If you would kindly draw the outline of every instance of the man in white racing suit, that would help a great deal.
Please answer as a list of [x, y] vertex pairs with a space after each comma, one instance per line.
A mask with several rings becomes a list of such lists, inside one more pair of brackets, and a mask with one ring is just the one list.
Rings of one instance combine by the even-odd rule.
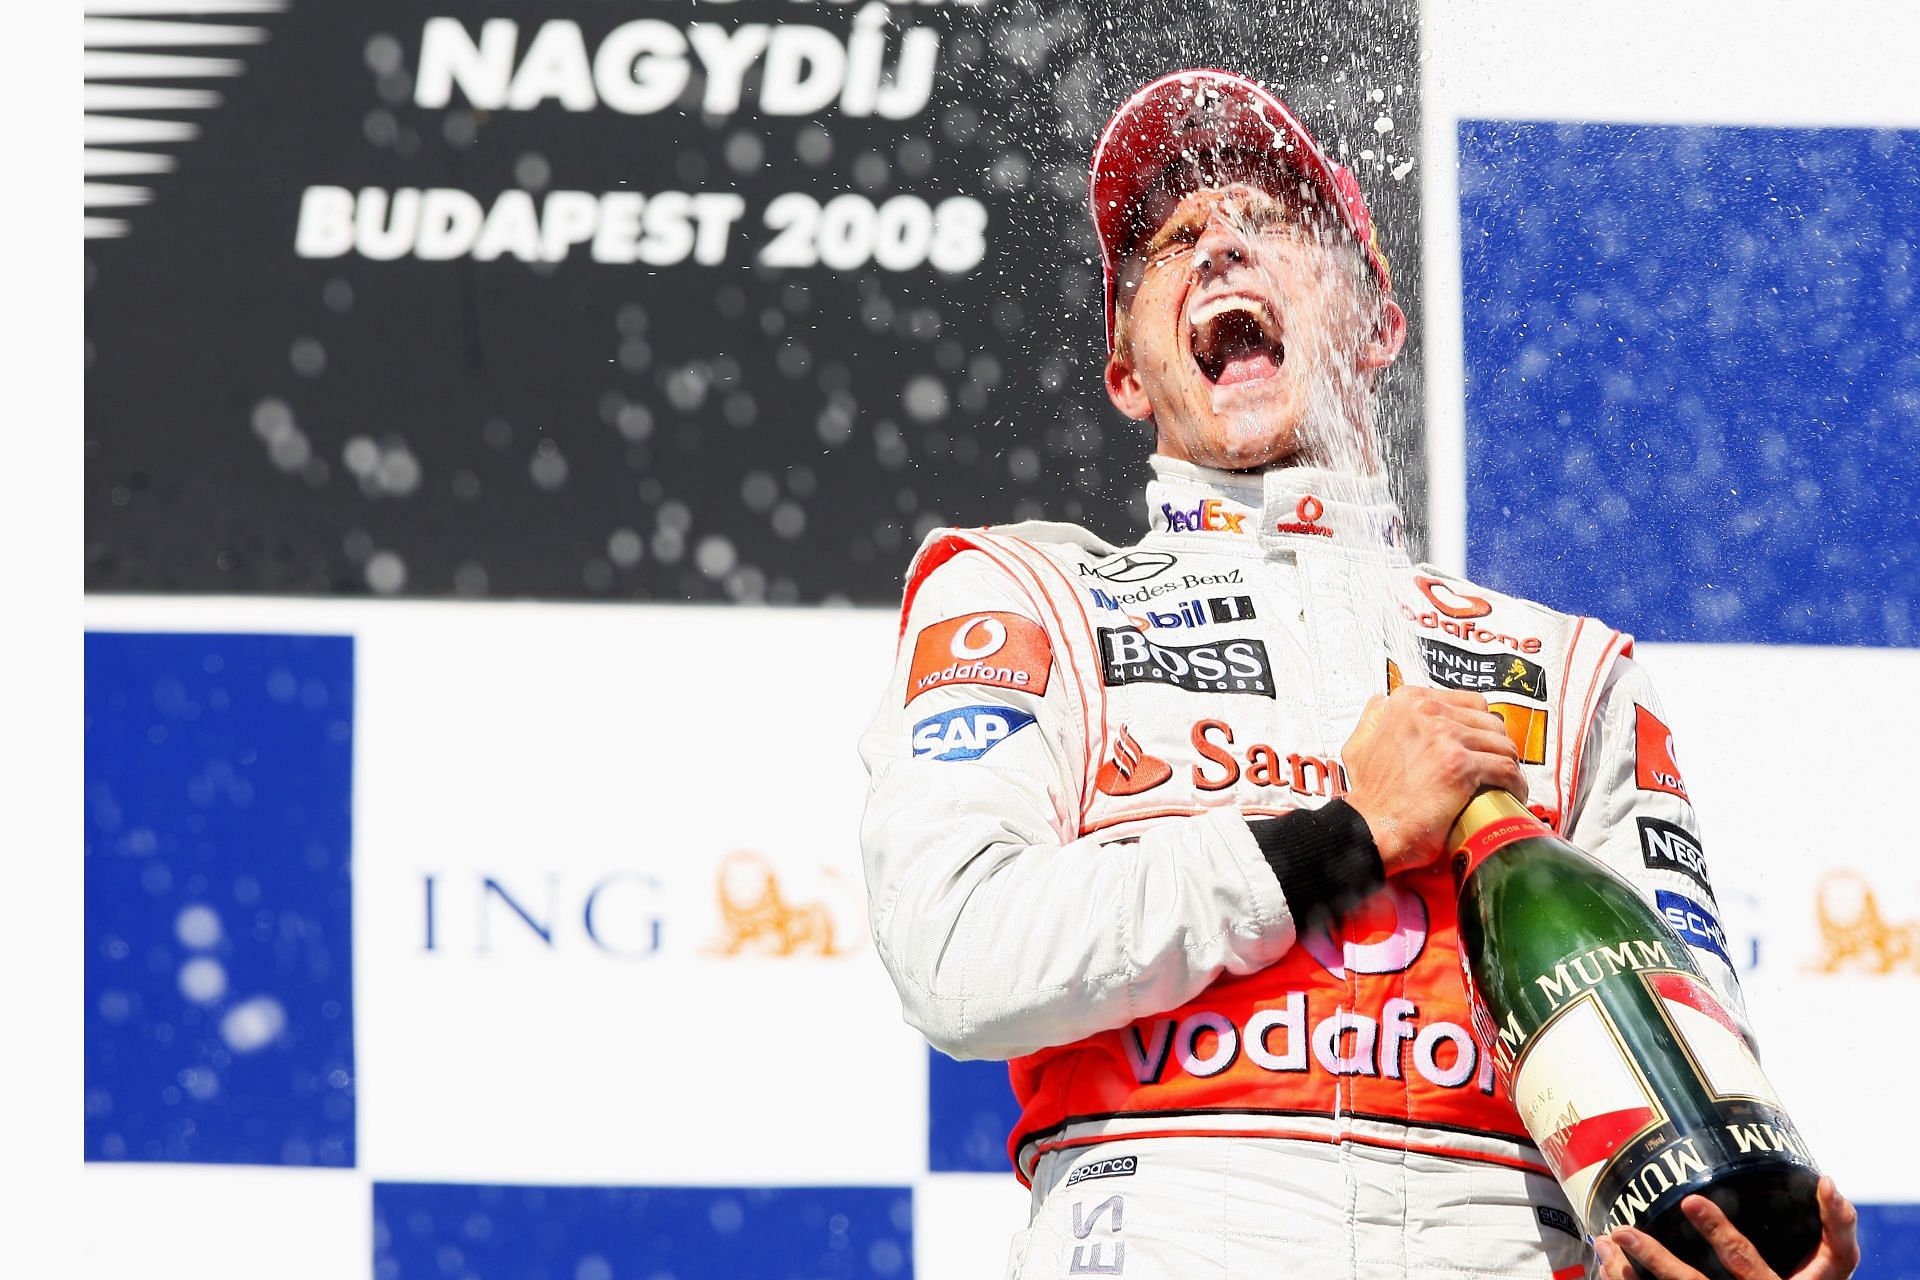
[[[1120, 410], [1155, 427], [1148, 534], [1126, 550], [1062, 523], [934, 532], [909, 569], [894, 678], [861, 749], [873, 779], [863, 833], [874, 937], [912, 1024], [953, 1057], [1007, 1059], [1022, 1112], [1009, 1146], [1035, 1207], [1009, 1263], [1016, 1277], [1580, 1277], [1596, 1255], [1502, 1088], [1467, 1012], [1443, 842], [1454, 815], [1484, 785], [1519, 794], [1551, 827], [1634, 881], [1681, 929], [1724, 1006], [1743, 1017], [1693, 814], [1662, 710], [1623, 633], [1408, 562], [1373, 428], [1373, 383], [1399, 352], [1406, 329], [1361, 191], [1275, 98], [1242, 77], [1204, 70], [1158, 79], [1121, 106], [1095, 151], [1091, 199], [1108, 275], [1109, 395]], [[1642, 1235], [1596, 1243], [1605, 1275], [1689, 1276]], [[1825, 1185], [1829, 1233], [1808, 1280], [1851, 1270], [1851, 1209]]]

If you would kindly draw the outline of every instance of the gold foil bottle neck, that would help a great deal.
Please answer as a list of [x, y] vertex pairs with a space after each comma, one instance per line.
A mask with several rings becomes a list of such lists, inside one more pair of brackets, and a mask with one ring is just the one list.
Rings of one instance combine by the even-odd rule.
[[1476, 833], [1497, 821], [1519, 817], [1532, 817], [1530, 811], [1514, 796], [1503, 790], [1489, 788], [1481, 791], [1465, 806], [1450, 828], [1448, 839], [1448, 851], [1457, 851]]

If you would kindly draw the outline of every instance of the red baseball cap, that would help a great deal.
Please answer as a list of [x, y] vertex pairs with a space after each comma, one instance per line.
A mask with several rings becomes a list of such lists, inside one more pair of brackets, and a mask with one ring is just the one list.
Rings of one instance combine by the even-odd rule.
[[1281, 101], [1254, 80], [1223, 70], [1201, 68], [1176, 72], [1149, 83], [1120, 106], [1107, 125], [1094, 150], [1090, 168], [1090, 203], [1105, 272], [1107, 338], [1111, 350], [1114, 328], [1115, 282], [1141, 200], [1161, 182], [1169, 166], [1184, 156], [1232, 146], [1241, 150], [1277, 152], [1326, 199], [1356, 240], [1383, 289], [1391, 290], [1391, 273], [1358, 182], [1347, 169], [1328, 158], [1310, 134]]

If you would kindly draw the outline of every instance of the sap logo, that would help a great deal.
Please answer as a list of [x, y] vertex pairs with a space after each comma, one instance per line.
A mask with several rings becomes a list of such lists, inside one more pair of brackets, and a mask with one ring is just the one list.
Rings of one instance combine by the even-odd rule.
[[1245, 513], [1229, 511], [1220, 499], [1208, 498], [1189, 510], [1177, 510], [1164, 502], [1161, 507], [1170, 532], [1223, 532], [1242, 533]]
[[1177, 564], [1176, 557], [1165, 552], [1130, 551], [1097, 565], [1079, 565], [1078, 572], [1083, 576], [1096, 576], [1108, 581], [1130, 583], [1150, 580]]
[[615, 870], [580, 884], [554, 871], [541, 875], [538, 889], [482, 873], [456, 876], [424, 875], [424, 951], [431, 953], [459, 952], [481, 955], [532, 950], [554, 952], [582, 947], [615, 956], [644, 957], [658, 953], [663, 946], [662, 882], [652, 874], [633, 870]]
[[1636, 817], [1644, 864], [1651, 869], [1675, 871], [1689, 878], [1710, 896], [1713, 892], [1708, 876], [1702, 848], [1693, 835], [1677, 825], [1652, 817]]
[[912, 746], [914, 758], [928, 758], [938, 761], [974, 760], [980, 758], [1006, 738], [1035, 722], [1035, 716], [1010, 707], [975, 705], [945, 711], [918, 722], [912, 729]]
[[1274, 698], [1276, 694], [1268, 653], [1262, 640], [1238, 639], [1191, 646], [1160, 645], [1150, 641], [1136, 629], [1100, 628], [1097, 633], [1103, 665], [1103, 683], [1110, 687], [1142, 682], [1159, 683], [1194, 692], [1245, 694]]
[[1656, 894], [1656, 906], [1669, 926], [1680, 938], [1691, 946], [1715, 955], [1731, 967], [1732, 961], [1727, 950], [1725, 933], [1715, 916], [1702, 905], [1683, 895], [1660, 889]]

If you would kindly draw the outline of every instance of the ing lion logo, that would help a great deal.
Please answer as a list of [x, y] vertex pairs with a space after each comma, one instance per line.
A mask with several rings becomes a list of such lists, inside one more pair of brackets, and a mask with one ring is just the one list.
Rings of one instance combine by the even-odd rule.
[[1845, 971], [1884, 974], [1920, 971], [1920, 923], [1890, 924], [1884, 919], [1872, 885], [1862, 876], [1849, 870], [1826, 875], [1819, 886], [1816, 907], [1824, 954], [1808, 968], [1818, 972], [1833, 973]]
[[833, 956], [847, 953], [848, 948], [836, 945], [833, 919], [827, 906], [820, 903], [791, 904], [785, 899], [773, 866], [763, 855], [749, 851], [735, 851], [722, 860], [717, 877], [717, 892], [723, 935], [708, 953], [729, 956]]

